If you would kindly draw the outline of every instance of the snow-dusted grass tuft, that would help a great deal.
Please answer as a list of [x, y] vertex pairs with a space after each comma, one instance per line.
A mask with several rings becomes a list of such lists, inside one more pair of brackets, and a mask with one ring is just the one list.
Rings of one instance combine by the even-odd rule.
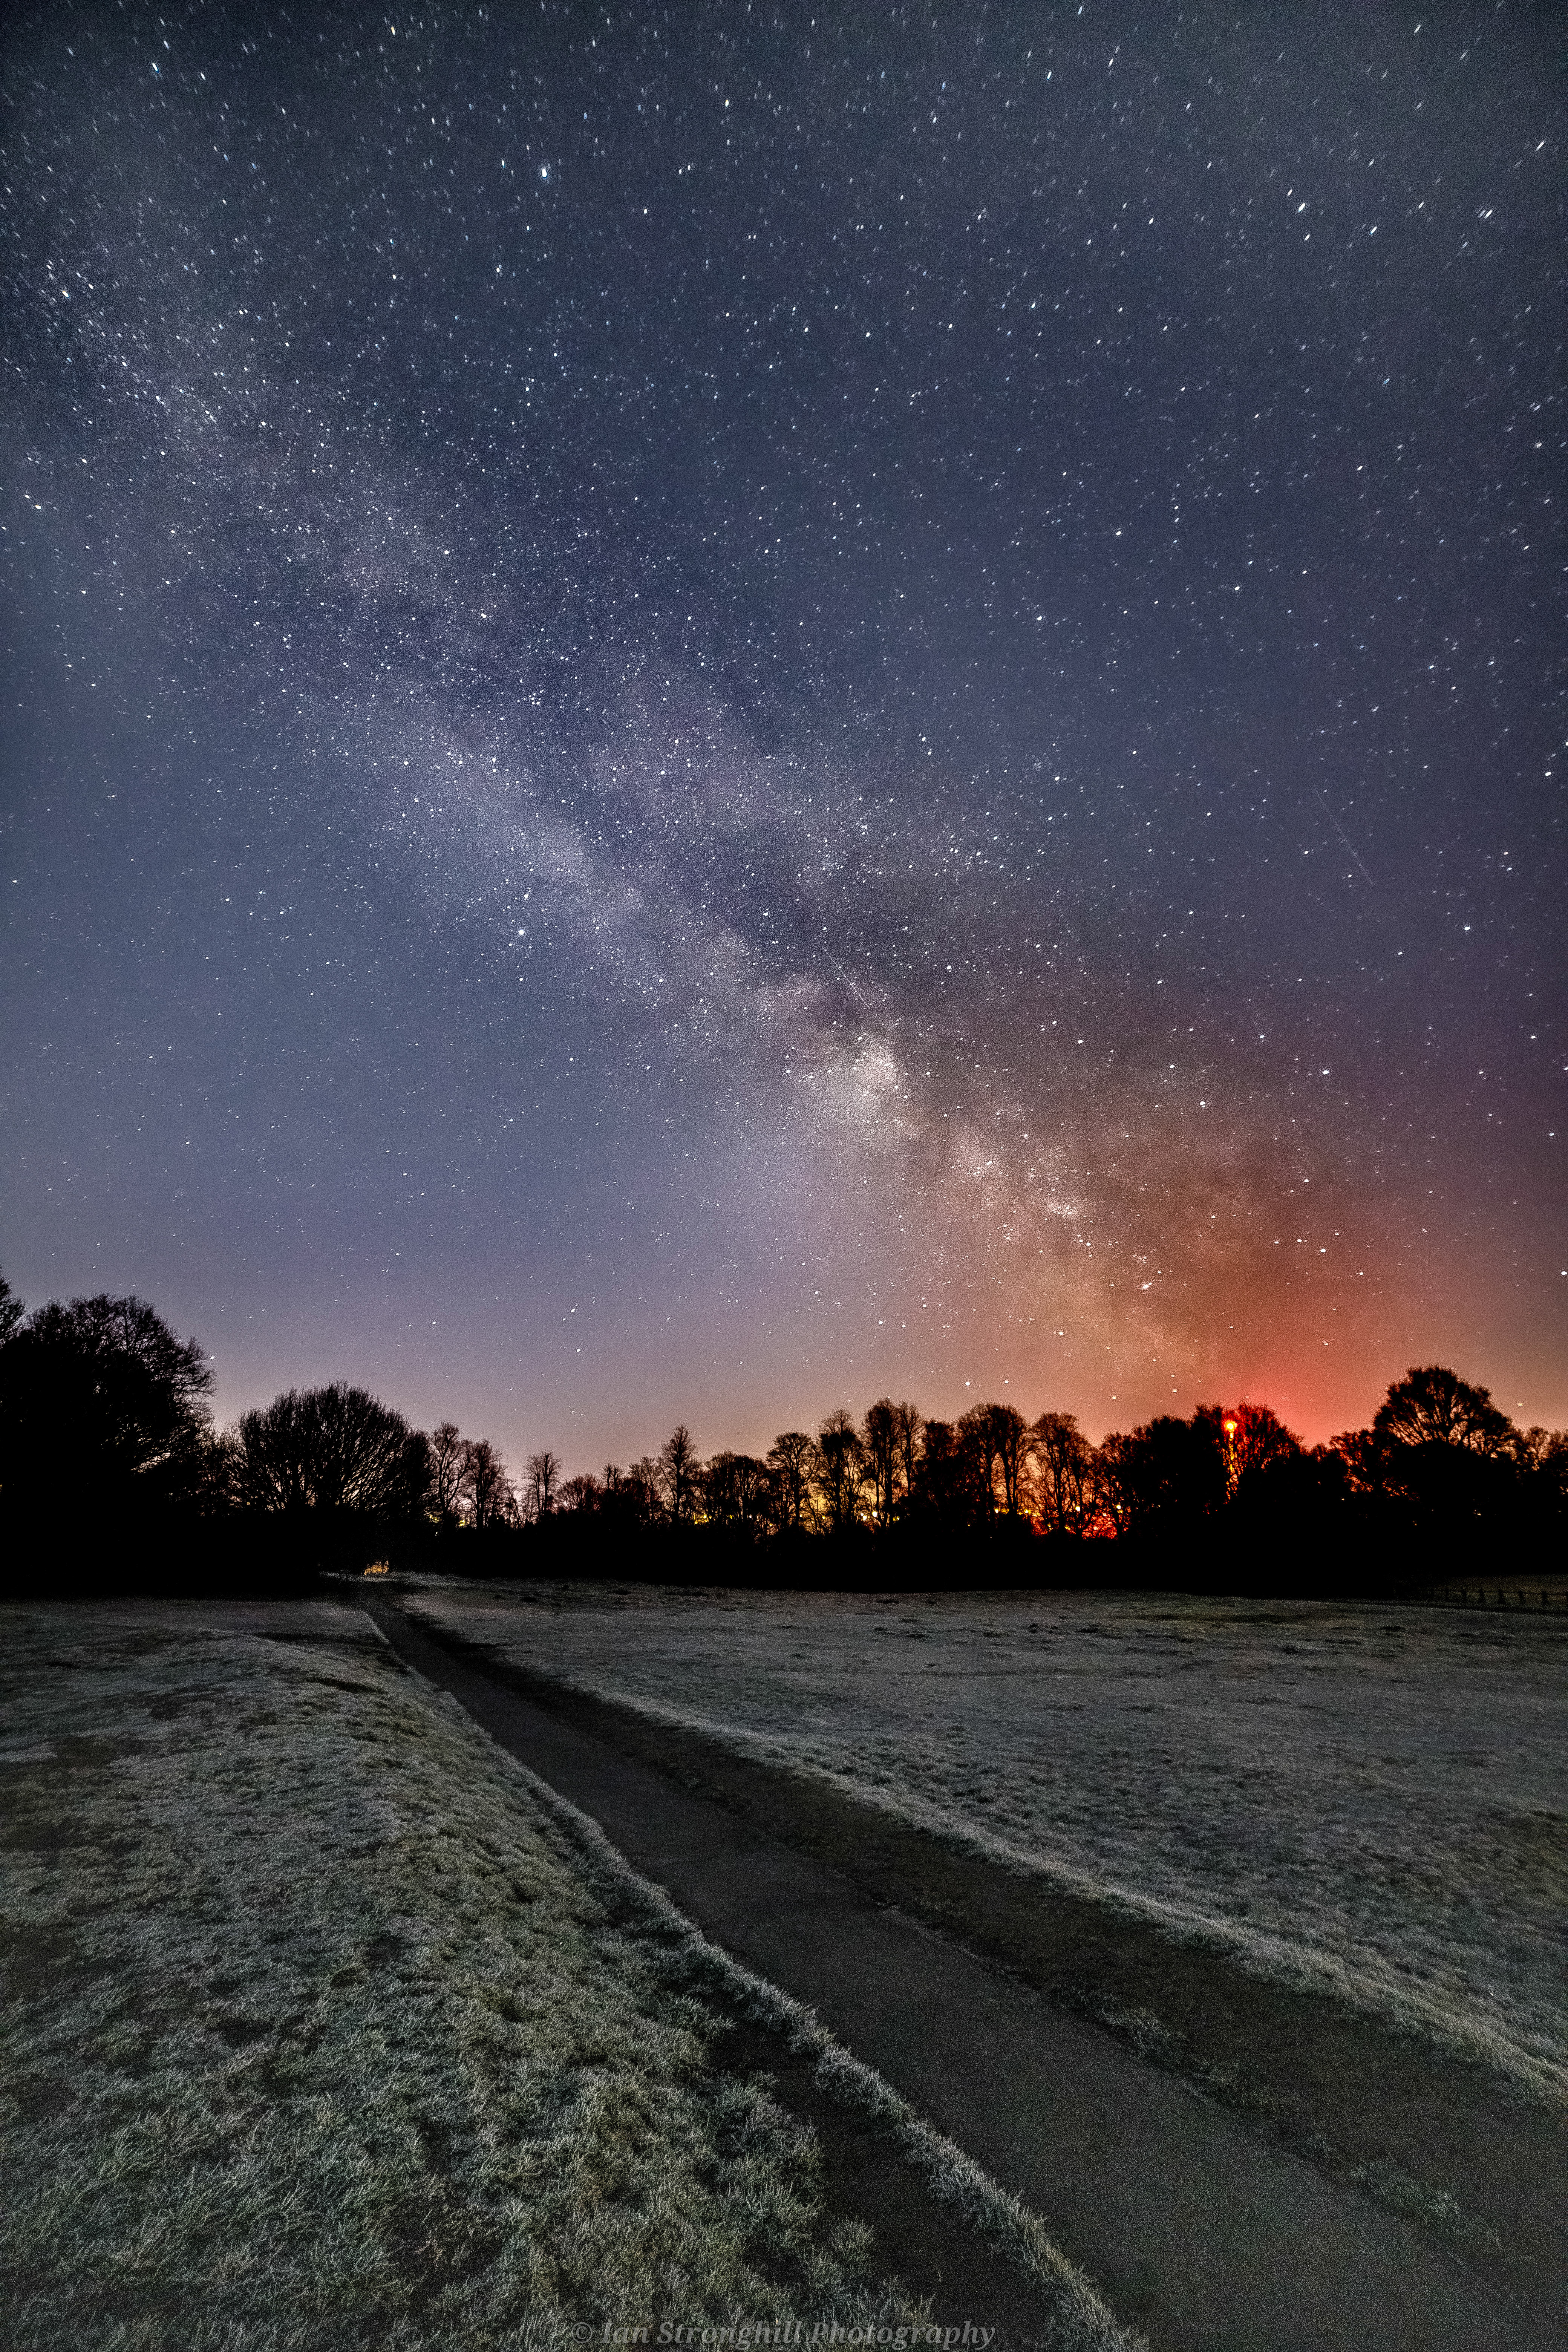
[[1006, 1864], [1220, 1950], [1261, 1977], [1318, 1990], [1495, 2071], [1532, 2095], [1557, 2102], [1568, 2086], [1568, 1627], [1560, 1620], [1402, 1607], [1053, 1593], [937, 1599], [673, 1592], [639, 1588], [451, 1587], [431, 1578], [407, 1597], [416, 1613], [563, 1682], [701, 1731], [772, 1765], [823, 1778]]
[[0, 2254], [8, 2352], [253, 2352], [508, 2347], [658, 2324], [918, 2322], [907, 2296], [870, 2275], [867, 2231], [823, 2214], [816, 2141], [755, 2084], [723, 2072], [721, 2022], [672, 1925], [590, 1853], [584, 1834], [443, 1696], [401, 1674], [358, 1612], [325, 1612], [297, 1643], [202, 1628], [189, 1612], [8, 1609], [4, 1626], [5, 2009], [0, 2017]]

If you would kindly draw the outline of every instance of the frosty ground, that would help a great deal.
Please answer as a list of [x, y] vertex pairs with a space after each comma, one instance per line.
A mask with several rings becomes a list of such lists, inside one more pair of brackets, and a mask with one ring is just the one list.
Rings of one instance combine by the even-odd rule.
[[1568, 2085], [1568, 1629], [1562, 1621], [1407, 1607], [1068, 1594], [932, 1598], [708, 1593], [632, 1587], [460, 1587], [430, 1579], [405, 1596], [413, 1612], [532, 1671], [704, 1733], [784, 1770], [826, 1776], [870, 1801], [1228, 1955], [1262, 1977], [1310, 1988], [1489, 2067], [1521, 2091], [1556, 2102]]
[[[154, 2347], [506, 2346], [637, 2326], [920, 2320], [907, 2294], [876, 2273], [867, 2231], [823, 2210], [816, 2143], [757, 2084], [725, 2071], [725, 2023], [668, 1917], [629, 1894], [626, 1875], [442, 1695], [401, 1672], [360, 1612], [311, 1605], [267, 1613], [130, 1605], [7, 1610], [5, 1618], [4, 2145], [0, 2268], [11, 2347]], [[1105, 2347], [1130, 2341], [1082, 2295], [1073, 2308]]]

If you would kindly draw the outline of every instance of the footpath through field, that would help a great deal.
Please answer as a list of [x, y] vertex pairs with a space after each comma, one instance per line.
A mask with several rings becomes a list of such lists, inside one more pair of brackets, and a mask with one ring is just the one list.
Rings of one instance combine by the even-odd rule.
[[1491, 2286], [1405, 2221], [1318, 2173], [1177, 2079], [1147, 2066], [1102, 2032], [1054, 2007], [1010, 1974], [873, 1899], [845, 1876], [680, 1782], [678, 1736], [670, 1735], [669, 1770], [658, 1770], [451, 1648], [379, 1594], [365, 1604], [404, 1661], [451, 1693], [497, 1741], [597, 1822], [631, 1864], [669, 1893], [710, 1937], [815, 2011], [840, 2040], [1044, 2219], [1057, 2242], [1162, 2352], [1540, 2352], [1564, 2340], [1510, 2310]]

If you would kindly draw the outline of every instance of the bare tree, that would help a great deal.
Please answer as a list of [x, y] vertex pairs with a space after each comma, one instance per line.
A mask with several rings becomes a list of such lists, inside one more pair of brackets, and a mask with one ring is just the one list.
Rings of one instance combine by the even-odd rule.
[[1005, 1479], [1002, 1468], [1000, 1449], [1005, 1433], [1002, 1415], [1012, 1409], [983, 1402], [967, 1409], [957, 1425], [960, 1445], [970, 1458], [972, 1480], [984, 1516], [989, 1517], [1005, 1506]]
[[842, 1406], [830, 1412], [820, 1426], [816, 1444], [817, 1475], [824, 1518], [830, 1532], [842, 1533], [857, 1522], [867, 1468], [865, 1449], [851, 1415]]
[[617, 1492], [630, 1509], [637, 1524], [646, 1527], [655, 1524], [661, 1517], [663, 1507], [659, 1465], [651, 1457], [645, 1455], [633, 1464], [621, 1480]]
[[1236, 1407], [1233, 1417], [1237, 1423], [1237, 1456], [1239, 1476], [1249, 1470], [1268, 1468], [1277, 1462], [1291, 1459], [1304, 1451], [1300, 1437], [1283, 1423], [1270, 1407], [1242, 1402]]
[[899, 1463], [899, 1448], [896, 1410], [890, 1399], [884, 1397], [868, 1407], [863, 1425], [862, 1441], [873, 1490], [873, 1511], [878, 1523], [884, 1527], [891, 1523], [895, 1507]]
[[1543, 1473], [1555, 1478], [1568, 1464], [1568, 1432], [1550, 1430], [1541, 1424], [1533, 1424], [1522, 1431], [1516, 1431], [1510, 1450], [1517, 1468], [1525, 1473]]
[[468, 1505], [476, 1530], [504, 1523], [514, 1515], [515, 1500], [500, 1455], [489, 1440], [464, 1441], [462, 1458], [460, 1494]]
[[1173, 1415], [1160, 1415], [1129, 1433], [1116, 1433], [1107, 1437], [1099, 1453], [1099, 1502], [1119, 1534], [1131, 1528], [1187, 1528], [1224, 1507], [1229, 1493], [1217, 1408], [1204, 1408], [1189, 1422]]
[[1098, 1520], [1119, 1536], [1126, 1534], [1136, 1510], [1136, 1441], [1132, 1434], [1111, 1431], [1092, 1453], [1090, 1472], [1091, 1521]]
[[995, 1497], [991, 1451], [985, 1407], [976, 1405], [966, 1410], [954, 1427], [955, 1446], [984, 1515], [990, 1517], [995, 1511]]
[[771, 1522], [773, 1515], [773, 1487], [771, 1475], [764, 1462], [749, 1455], [736, 1455], [734, 1464], [733, 1490], [736, 1511], [742, 1524], [753, 1532], [760, 1532]]
[[1391, 1385], [1371, 1424], [1375, 1436], [1405, 1445], [1436, 1444], [1459, 1447], [1487, 1457], [1507, 1454], [1515, 1433], [1510, 1420], [1493, 1403], [1489, 1390], [1464, 1381], [1447, 1367], [1413, 1367], [1402, 1381]]
[[1521, 1436], [1524, 1453], [1521, 1466], [1540, 1479], [1543, 1490], [1554, 1497], [1560, 1507], [1568, 1501], [1568, 1430], [1549, 1431], [1540, 1424], [1534, 1424]]
[[700, 1461], [685, 1423], [679, 1424], [661, 1450], [659, 1460], [664, 1496], [672, 1522], [678, 1526], [690, 1522], [700, 1496]]
[[1034, 1423], [1034, 1448], [1038, 1469], [1037, 1490], [1041, 1513], [1048, 1532], [1060, 1535], [1081, 1535], [1086, 1528], [1091, 1497], [1093, 1452], [1072, 1414], [1046, 1412]]
[[919, 1512], [949, 1526], [965, 1526], [994, 1509], [994, 1496], [987, 1481], [985, 1454], [967, 1415], [958, 1425], [941, 1420], [926, 1421], [913, 1502]]
[[1500, 1510], [1521, 1467], [1521, 1434], [1483, 1388], [1465, 1381], [1447, 1367], [1412, 1367], [1402, 1380], [1391, 1385], [1368, 1430], [1342, 1433], [1332, 1442], [1345, 1462], [1352, 1488], [1411, 1517], [1415, 1524], [1452, 1531]]
[[1007, 1516], [1017, 1516], [1026, 1509], [1029, 1497], [1026, 1491], [1031, 1454], [1031, 1434], [1021, 1412], [1010, 1403], [994, 1403], [985, 1407], [985, 1442], [988, 1452], [988, 1471], [999, 1482], [1001, 1507]]
[[1227, 1492], [1233, 1495], [1247, 1472], [1260, 1472], [1302, 1454], [1300, 1438], [1288, 1429], [1270, 1408], [1244, 1402], [1228, 1410], [1216, 1406], [1200, 1406], [1193, 1417], [1194, 1424], [1205, 1427], [1224, 1460]]
[[707, 1517], [716, 1524], [758, 1533], [765, 1517], [770, 1490], [770, 1475], [764, 1465], [753, 1457], [725, 1451], [711, 1458], [702, 1476], [703, 1503]]
[[339, 1382], [311, 1391], [290, 1391], [242, 1416], [236, 1429], [236, 1474], [240, 1500], [265, 1510], [353, 1509], [382, 1516], [406, 1514], [422, 1507], [429, 1482], [429, 1443], [397, 1413], [366, 1391]]
[[915, 1493], [919, 1470], [921, 1442], [925, 1425], [923, 1416], [912, 1403], [903, 1401], [893, 1407], [894, 1429], [901, 1502], [907, 1503]]
[[783, 1533], [799, 1532], [805, 1528], [809, 1515], [811, 1488], [814, 1475], [816, 1449], [810, 1437], [801, 1431], [781, 1433], [766, 1458], [766, 1465], [773, 1479], [776, 1522]]
[[429, 1438], [431, 1486], [431, 1499], [442, 1525], [449, 1525], [458, 1514], [463, 1473], [464, 1442], [455, 1423], [446, 1420], [436, 1428]]
[[530, 1457], [527, 1465], [527, 1506], [530, 1517], [537, 1523], [548, 1517], [553, 1507], [560, 1485], [562, 1466], [559, 1458], [550, 1449], [543, 1449]]
[[208, 1444], [209, 1416], [205, 1400], [214, 1378], [205, 1352], [196, 1339], [181, 1340], [150, 1305], [138, 1297], [100, 1296], [47, 1304], [19, 1321], [8, 1292], [4, 1311], [8, 1329], [0, 1372], [0, 1476], [12, 1498], [51, 1491], [56, 1506], [68, 1515], [95, 1486], [134, 1479], [144, 1490], [173, 1491], [200, 1477]]

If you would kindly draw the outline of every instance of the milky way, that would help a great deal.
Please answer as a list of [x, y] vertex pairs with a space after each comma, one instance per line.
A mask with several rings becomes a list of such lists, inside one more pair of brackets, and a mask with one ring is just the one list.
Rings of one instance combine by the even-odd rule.
[[310, 1377], [361, 1377], [406, 1409], [586, 1461], [640, 1453], [683, 1416], [703, 1445], [746, 1444], [888, 1390], [943, 1412], [992, 1394], [1078, 1411], [1093, 1432], [1212, 1395], [1265, 1395], [1312, 1435], [1362, 1418], [1407, 1361], [1446, 1358], [1523, 1419], [1568, 1420], [1562, 1192], [1562, 44], [1550, 9], [828, 12], [632, 8], [398, 13], [51, 6], [10, 21], [4, 206], [8, 728], [3, 1264], [25, 1296], [137, 1288], [212, 1348], [226, 1409]]

